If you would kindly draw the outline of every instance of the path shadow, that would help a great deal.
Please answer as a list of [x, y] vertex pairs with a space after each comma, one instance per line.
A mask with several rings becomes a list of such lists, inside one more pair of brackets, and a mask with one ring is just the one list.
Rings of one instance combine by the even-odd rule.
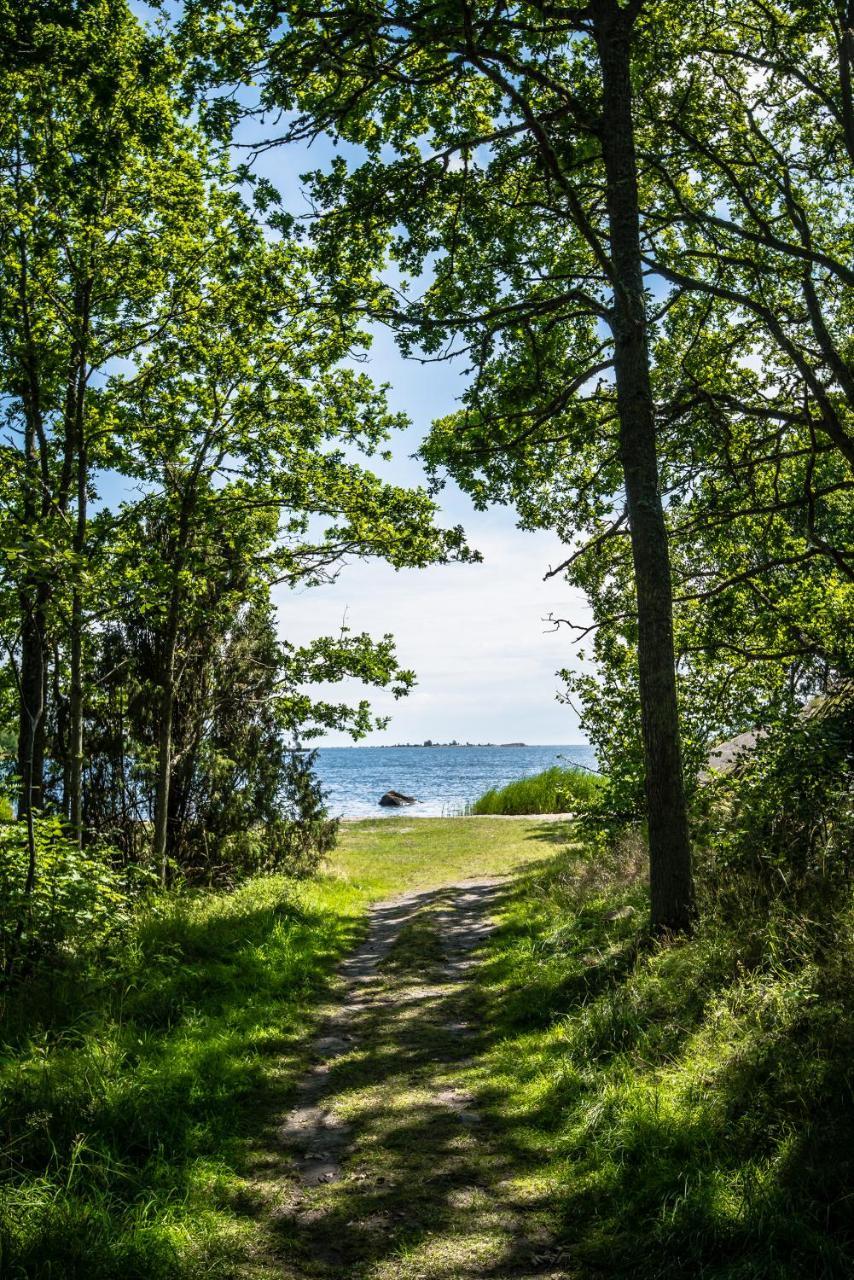
[[[520, 1154], [511, 1142], [495, 1143], [495, 1135], [462, 1083], [474, 1056], [484, 1049], [488, 1034], [471, 969], [509, 890], [506, 882], [484, 881], [411, 894], [375, 909], [368, 938], [341, 967], [344, 1000], [326, 1022], [314, 1047], [316, 1062], [297, 1090], [287, 1118], [269, 1129], [252, 1169], [259, 1189], [257, 1210], [266, 1223], [271, 1258], [281, 1276], [333, 1280], [428, 1276], [433, 1280], [463, 1280], [561, 1276], [544, 1222], [547, 1205], [537, 1198], [515, 1199], [513, 1185]], [[397, 940], [427, 916], [442, 943], [443, 959], [414, 972], [399, 972], [387, 963]], [[270, 1187], [278, 1187], [278, 1203], [269, 1211]]]

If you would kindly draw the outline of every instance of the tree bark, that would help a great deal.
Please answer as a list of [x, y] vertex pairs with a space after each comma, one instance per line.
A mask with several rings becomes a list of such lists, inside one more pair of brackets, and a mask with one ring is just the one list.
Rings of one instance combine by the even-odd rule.
[[69, 821], [73, 837], [79, 848], [83, 846], [83, 768], [84, 750], [83, 717], [84, 703], [82, 669], [82, 649], [83, 617], [82, 596], [79, 588], [75, 587], [72, 598], [70, 660], [71, 674], [69, 709], [70, 728], [69, 735]]
[[19, 720], [17, 750], [17, 770], [20, 781], [18, 817], [29, 819], [33, 809], [42, 809], [44, 800], [45, 724], [45, 685], [46, 675], [45, 616], [48, 599], [48, 588], [43, 584], [35, 583], [22, 600], [21, 658], [19, 700]]
[[625, 481], [637, 597], [639, 686], [644, 753], [650, 858], [651, 920], [656, 931], [681, 931], [690, 927], [694, 909], [692, 865], [682, 770], [675, 672], [669, 550], [659, 483], [653, 394], [651, 386], [640, 237], [636, 156], [634, 144], [630, 69], [631, 13], [612, 0], [603, 0], [595, 6], [595, 32], [600, 60], [603, 94], [602, 138], [614, 292], [612, 322], [621, 455]]
[[174, 676], [164, 678], [161, 687], [161, 699], [156, 786], [153, 850], [155, 863], [159, 868], [160, 881], [164, 888], [168, 882], [168, 830], [169, 796], [172, 762], [172, 726], [174, 714]]
[[838, 53], [839, 77], [844, 139], [849, 157], [854, 164], [854, 105], [852, 101], [852, 64], [854, 64], [854, 0], [847, 0], [842, 17]]
[[[48, 583], [32, 571], [25, 575], [19, 593], [21, 620], [17, 769], [20, 782], [18, 816], [27, 820], [30, 837], [30, 873], [27, 880], [29, 894], [34, 881], [35, 853], [32, 832], [32, 812], [44, 804], [45, 712], [47, 688], [47, 611], [51, 593]], [[43, 428], [39, 366], [30, 309], [28, 244], [21, 235], [18, 241], [19, 259], [19, 298], [23, 364], [20, 394], [25, 416], [22, 512], [24, 528], [31, 532], [47, 514], [50, 490], [46, 441]], [[20, 157], [17, 171], [20, 178]]]
[[[70, 637], [69, 764], [69, 819], [72, 832], [78, 847], [82, 847], [83, 837], [84, 690], [83, 683], [83, 644], [84, 614], [81, 581], [86, 544], [88, 513], [88, 453], [85, 425], [85, 336], [80, 347], [73, 425], [76, 447], [76, 516], [74, 537], [75, 577], [72, 598]], [[88, 326], [88, 295], [87, 291], [82, 319], [84, 336]]]
[[156, 782], [153, 849], [154, 860], [159, 869], [161, 884], [166, 887], [168, 880], [170, 789], [172, 773], [173, 729], [175, 702], [175, 672], [179, 614], [181, 602], [179, 579], [180, 563], [175, 571], [167, 617], [161, 668], [160, 691], [160, 721], [158, 731], [158, 748]]

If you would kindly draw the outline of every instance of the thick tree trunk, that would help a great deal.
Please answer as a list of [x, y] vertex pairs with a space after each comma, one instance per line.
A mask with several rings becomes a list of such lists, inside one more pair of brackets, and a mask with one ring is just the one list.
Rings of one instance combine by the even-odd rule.
[[631, 19], [615, 0], [606, 0], [596, 8], [596, 32], [603, 86], [603, 150], [606, 173], [611, 260], [614, 274], [613, 329], [615, 352], [615, 378], [620, 427], [620, 438], [637, 594], [639, 683], [645, 762], [650, 861], [652, 925], [658, 930], [684, 930], [690, 926], [694, 906], [691, 858], [681, 761], [672, 620], [672, 598], [668, 541], [659, 487], [653, 396], [651, 386], [640, 244], [636, 157], [634, 148], [630, 64]]

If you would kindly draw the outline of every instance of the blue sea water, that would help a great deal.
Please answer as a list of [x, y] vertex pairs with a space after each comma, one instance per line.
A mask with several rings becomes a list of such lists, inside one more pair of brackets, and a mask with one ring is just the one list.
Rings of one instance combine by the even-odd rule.
[[577, 744], [564, 746], [482, 747], [385, 747], [319, 748], [316, 768], [327, 795], [331, 814], [348, 818], [399, 816], [400, 810], [380, 808], [378, 802], [385, 791], [394, 790], [416, 797], [417, 803], [404, 810], [409, 816], [453, 816], [491, 787], [498, 787], [522, 777], [534, 775], [554, 765], [577, 763], [595, 769], [595, 754], [590, 746]]

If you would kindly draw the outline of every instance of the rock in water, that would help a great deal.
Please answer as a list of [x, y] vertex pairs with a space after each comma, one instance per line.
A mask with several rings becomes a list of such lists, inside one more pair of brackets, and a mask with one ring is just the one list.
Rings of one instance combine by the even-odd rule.
[[381, 797], [379, 801], [379, 805], [385, 807], [400, 807], [416, 803], [415, 797], [408, 796], [393, 790], [390, 790]]

